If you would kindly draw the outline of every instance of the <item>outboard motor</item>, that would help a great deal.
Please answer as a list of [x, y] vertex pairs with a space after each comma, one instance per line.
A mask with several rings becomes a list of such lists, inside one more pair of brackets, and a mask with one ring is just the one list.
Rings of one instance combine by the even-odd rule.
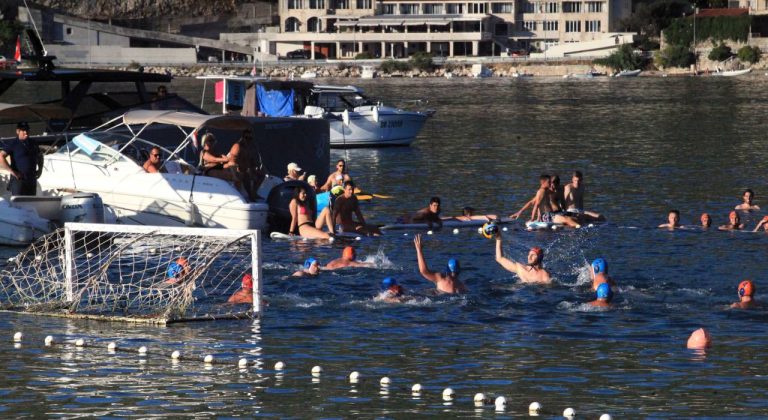
[[102, 200], [98, 194], [92, 193], [77, 193], [66, 195], [61, 198], [61, 223], [69, 222], [90, 223], [104, 223], [104, 206]]
[[269, 194], [267, 201], [269, 208], [268, 222], [271, 230], [284, 233], [288, 233], [290, 228], [291, 218], [289, 205], [294, 196], [295, 190], [299, 187], [304, 187], [307, 192], [307, 202], [312, 215], [316, 214], [316, 194], [310, 185], [302, 181], [287, 181], [273, 188]]

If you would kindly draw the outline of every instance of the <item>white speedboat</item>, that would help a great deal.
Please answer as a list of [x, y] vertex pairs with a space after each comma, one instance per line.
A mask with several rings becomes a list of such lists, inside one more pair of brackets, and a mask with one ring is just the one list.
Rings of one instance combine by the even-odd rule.
[[616, 77], [636, 77], [640, 74], [642, 70], [638, 69], [634, 70], [623, 70], [618, 72], [613, 76]]
[[711, 76], [729, 77], [739, 76], [747, 74], [751, 72], [753, 68], [746, 68], [748, 69], [734, 70], [729, 70], [723, 71], [719, 70], [711, 74], [713, 75]]
[[[196, 168], [178, 155], [193, 139], [194, 133], [207, 127], [216, 128], [224, 126], [241, 131], [251, 126], [247, 118], [219, 117], [169, 111], [132, 111], [122, 116], [122, 123], [126, 126], [145, 124], [135, 135], [126, 135], [111, 127], [105, 130], [98, 129], [80, 134], [53, 153], [46, 155], [43, 172], [38, 180], [42, 193], [52, 195], [73, 191], [98, 193], [103, 201], [108, 222], [171, 226], [195, 226], [240, 229], [266, 229], [269, 206], [264, 199], [252, 202], [247, 199], [245, 193], [226, 180], [196, 173]], [[149, 124], [167, 124], [181, 128], [195, 127], [184, 141], [173, 151], [138, 137]], [[163, 166], [167, 173], [148, 173], [141, 167], [153, 147], [159, 147], [165, 160]]]
[[[388, 106], [366, 96], [361, 88], [350, 86], [317, 85], [304, 81], [284, 81], [244, 76], [203, 76], [199, 78], [219, 80], [223, 87], [218, 89], [217, 100], [221, 102], [223, 114], [239, 109], [244, 116], [263, 115], [273, 117], [299, 116], [299, 117], [328, 120], [330, 128], [330, 147], [348, 148], [354, 147], [406, 146], [413, 142], [429, 117], [434, 114], [434, 110], [427, 109], [423, 111], [409, 110]], [[423, 103], [417, 100], [413, 103]]]
[[317, 73], [314, 71], [307, 70], [302, 73], [300, 77], [302, 79], [313, 79], [317, 77]]
[[533, 76], [533, 74], [516, 71], [511, 74], [511, 77], [517, 79], [521, 79], [532, 78]]
[[360, 77], [363, 79], [372, 79], [376, 77], [376, 72], [374, 66], [367, 65], [363, 65], [361, 68], [361, 72]]
[[0, 198], [0, 245], [22, 246], [27, 245], [36, 239], [50, 232], [53, 228], [52, 224], [47, 220], [41, 217], [32, 209], [13, 206], [7, 198]]

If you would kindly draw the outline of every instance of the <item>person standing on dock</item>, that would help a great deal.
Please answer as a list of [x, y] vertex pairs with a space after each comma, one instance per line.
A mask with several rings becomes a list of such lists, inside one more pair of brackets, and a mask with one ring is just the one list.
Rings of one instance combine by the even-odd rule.
[[[42, 169], [42, 156], [38, 147], [34, 140], [29, 138], [29, 125], [25, 122], [21, 122], [17, 124], [16, 132], [17, 137], [6, 144], [0, 152], [0, 167], [11, 173], [8, 189], [13, 196], [20, 195], [36, 195], [36, 181], [38, 169]], [[10, 166], [6, 159], [9, 155], [11, 158]]]
[[447, 271], [443, 273], [431, 271], [428, 266], [424, 257], [422, 248], [421, 235], [417, 234], [414, 238], [414, 243], [416, 251], [419, 271], [422, 276], [429, 281], [435, 284], [437, 290], [441, 292], [451, 294], [466, 293], [467, 289], [463, 283], [459, 280], [460, 268], [459, 262], [454, 258], [449, 259], [447, 266]]

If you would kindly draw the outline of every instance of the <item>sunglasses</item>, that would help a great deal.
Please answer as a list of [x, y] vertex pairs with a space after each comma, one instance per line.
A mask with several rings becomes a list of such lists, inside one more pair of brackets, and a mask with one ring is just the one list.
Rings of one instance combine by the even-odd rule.
[[157, 157], [161, 157], [161, 155], [159, 154], [153, 154], [150, 156]]

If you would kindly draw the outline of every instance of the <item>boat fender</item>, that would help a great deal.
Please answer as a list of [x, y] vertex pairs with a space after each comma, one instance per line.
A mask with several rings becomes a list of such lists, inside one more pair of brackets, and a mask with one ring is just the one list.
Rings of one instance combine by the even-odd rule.
[[345, 109], [342, 114], [342, 120], [344, 124], [344, 125], [349, 126], [350, 122], [349, 110]]
[[379, 123], [379, 106], [377, 105], [375, 106], [374, 106], [372, 110], [373, 112], [373, 118], [376, 123]]

